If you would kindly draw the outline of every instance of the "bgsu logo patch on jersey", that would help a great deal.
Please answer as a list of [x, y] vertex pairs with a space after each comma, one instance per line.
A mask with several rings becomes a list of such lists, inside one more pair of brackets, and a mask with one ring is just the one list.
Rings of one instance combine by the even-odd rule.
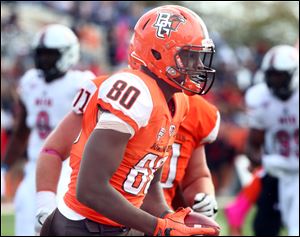
[[169, 134], [170, 136], [174, 136], [175, 135], [175, 131], [176, 127], [175, 125], [171, 125], [169, 129]]
[[157, 37], [162, 38], [169, 37], [172, 31], [176, 31], [180, 23], [185, 23], [185, 19], [182, 16], [178, 15], [172, 15], [169, 13], [159, 13], [159, 14], [155, 23], [153, 26], [158, 29], [157, 30], [156, 33]]
[[161, 128], [157, 136], [157, 141], [161, 141], [159, 140], [165, 135], [166, 131], [166, 129], [165, 128]]

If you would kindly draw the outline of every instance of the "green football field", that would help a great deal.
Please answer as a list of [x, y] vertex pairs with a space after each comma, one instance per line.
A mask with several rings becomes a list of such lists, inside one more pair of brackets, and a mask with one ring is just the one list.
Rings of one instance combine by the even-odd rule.
[[1, 236], [13, 236], [14, 234], [14, 215], [10, 214], [4, 214], [6, 215], [1, 214]]
[[[6, 215], [1, 214], [1, 236], [13, 236], [14, 234], [13, 221], [14, 223], [14, 215], [10, 214], [6, 214]], [[219, 211], [217, 218], [217, 222], [220, 224], [221, 228], [221, 235], [223, 236], [227, 236], [228, 234], [228, 229], [224, 214], [222, 210]], [[253, 236], [253, 232], [251, 229], [251, 221], [255, 212], [254, 208], [248, 216], [246, 220], [244, 228], [244, 233], [242, 233], [246, 236]], [[282, 231], [281, 236], [286, 236], [287, 232], [286, 231]]]

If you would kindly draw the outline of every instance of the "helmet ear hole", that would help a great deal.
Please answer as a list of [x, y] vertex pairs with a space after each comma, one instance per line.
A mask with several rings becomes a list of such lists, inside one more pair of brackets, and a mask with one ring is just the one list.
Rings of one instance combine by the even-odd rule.
[[161, 54], [157, 51], [153, 49], [151, 49], [151, 52], [154, 57], [156, 60], [160, 60], [161, 58]]

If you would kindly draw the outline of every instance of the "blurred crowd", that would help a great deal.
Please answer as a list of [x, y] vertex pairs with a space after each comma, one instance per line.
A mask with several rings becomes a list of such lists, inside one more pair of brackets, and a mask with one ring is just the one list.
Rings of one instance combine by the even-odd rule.
[[[2, 157], [14, 123], [14, 115], [17, 111], [15, 105], [15, 96], [19, 79], [26, 70], [33, 66], [30, 44], [32, 38], [37, 29], [48, 23], [53, 23], [60, 19], [71, 27], [79, 38], [81, 46], [81, 61], [77, 68], [86, 68], [91, 70], [97, 75], [108, 73], [125, 66], [127, 61], [127, 49], [133, 28], [138, 18], [147, 10], [148, 5], [144, 2], [118, 1], [98, 1], [94, 2], [72, 1], [62, 1], [22, 2], [6, 1], [1, 3], [1, 157]], [[241, 45], [236, 48], [232, 48], [225, 38], [213, 31], [211, 36], [216, 46], [216, 52], [214, 60], [214, 66], [217, 70], [216, 80], [212, 90], [205, 97], [220, 109], [222, 121], [219, 136], [216, 142], [207, 146], [207, 160], [213, 174], [216, 187], [217, 195], [231, 195], [237, 192], [240, 187], [235, 169], [235, 159], [238, 155], [243, 153], [247, 132], [245, 117], [243, 94], [247, 88], [260, 80], [259, 67], [262, 58], [266, 51], [272, 46], [265, 42], [260, 42], [253, 46]], [[33, 13], [35, 8], [40, 14], [34, 16], [25, 11], [29, 8]]]

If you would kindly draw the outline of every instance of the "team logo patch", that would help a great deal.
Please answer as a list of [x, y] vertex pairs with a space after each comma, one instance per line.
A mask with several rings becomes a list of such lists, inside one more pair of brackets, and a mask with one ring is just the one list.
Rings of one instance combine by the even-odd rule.
[[162, 38], [169, 37], [172, 31], [177, 31], [177, 29], [180, 24], [181, 23], [185, 23], [185, 19], [182, 16], [178, 15], [172, 15], [169, 13], [159, 13], [159, 14], [155, 23], [153, 26], [158, 29], [157, 30], [156, 33], [157, 37]]
[[158, 141], [165, 135], [166, 131], [166, 129], [165, 128], [161, 128], [157, 136], [157, 141]]
[[171, 125], [169, 129], [169, 135], [171, 136], [175, 135], [175, 130], [176, 126], [175, 125]]

